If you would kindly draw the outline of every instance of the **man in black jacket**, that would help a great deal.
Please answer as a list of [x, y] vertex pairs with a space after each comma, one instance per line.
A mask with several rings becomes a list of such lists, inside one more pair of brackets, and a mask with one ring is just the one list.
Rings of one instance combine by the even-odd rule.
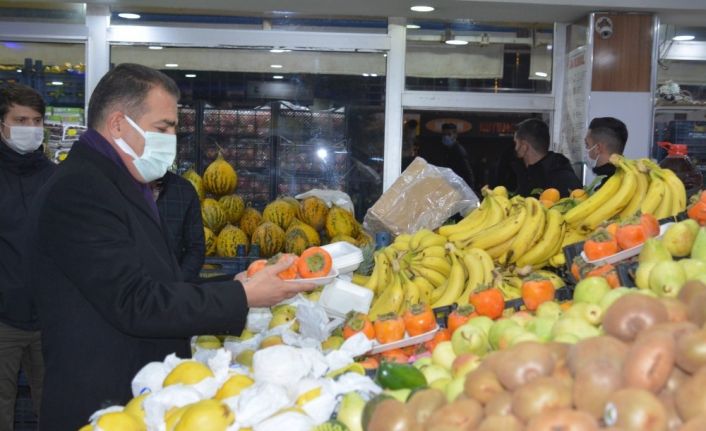
[[533, 190], [553, 188], [557, 189], [562, 197], [568, 196], [572, 190], [582, 187], [582, 183], [576, 175], [568, 159], [563, 155], [549, 151], [550, 134], [547, 124], [540, 119], [533, 118], [522, 121], [518, 125], [514, 137], [516, 154], [523, 164], [516, 171], [518, 176], [517, 180], [518, 186], [517, 193], [523, 196], [529, 196]]
[[171, 172], [167, 172], [161, 179], [154, 181], [151, 185], [155, 195], [158, 209], [169, 244], [178, 261], [185, 280], [190, 281], [197, 281], [204, 261], [205, 253], [205, 239], [199, 199], [194, 187], [185, 179]]
[[609, 177], [616, 173], [616, 167], [609, 162], [611, 154], [623, 154], [628, 137], [628, 131], [626, 125], [618, 119], [611, 117], [597, 117], [590, 122], [585, 139], [585, 159], [592, 171], [597, 176], [605, 176], [597, 187], [601, 187]]
[[16, 84], [9, 84], [0, 88], [0, 430], [13, 430], [15, 400], [18, 374], [21, 366], [29, 379], [35, 410], [39, 410], [42, 387], [43, 369], [38, 317], [31, 296], [31, 290], [26, 286], [21, 264], [23, 249], [26, 244], [26, 224], [28, 208], [40, 189], [57, 167], [46, 158], [41, 148], [44, 134], [43, 123], [45, 104], [40, 94], [31, 88]]
[[420, 156], [432, 164], [441, 167], [447, 167], [453, 170], [457, 175], [463, 179], [466, 183], [476, 194], [480, 196], [480, 190], [476, 188], [474, 177], [467, 150], [458, 142], [458, 135], [456, 123], [444, 123], [442, 126], [442, 139], [441, 146], [438, 145], [422, 147]]
[[159, 361], [172, 352], [183, 358], [190, 355], [188, 337], [197, 334], [239, 334], [244, 326], [249, 307], [271, 306], [315, 286], [282, 281], [277, 276], [291, 261], [271, 266], [242, 282], [237, 280], [196, 284], [185, 282], [160, 225], [159, 215], [148, 183], [162, 177], [173, 161], [176, 148], [177, 103], [179, 90], [170, 78], [158, 71], [136, 64], [121, 64], [106, 74], [92, 93], [88, 111], [88, 129], [74, 145], [69, 155], [42, 190], [30, 213], [30, 237], [32, 276], [42, 327], [42, 338], [46, 368], [40, 430], [72, 430], [84, 425], [92, 412], [107, 405], [123, 404], [131, 398], [130, 383], [136, 372], [150, 361]]

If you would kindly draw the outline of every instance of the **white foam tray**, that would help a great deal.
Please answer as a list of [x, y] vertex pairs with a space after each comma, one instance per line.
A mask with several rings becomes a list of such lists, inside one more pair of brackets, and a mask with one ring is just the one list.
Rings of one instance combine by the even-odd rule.
[[[581, 257], [588, 263], [593, 265], [600, 266], [606, 264], [611, 264], [625, 260], [635, 256], [639, 254], [642, 249], [644, 244], [639, 245], [604, 258], [595, 260], [592, 261], [588, 259], [583, 251], [581, 253]], [[669, 227], [673, 224], [672, 222], [660, 225], [660, 233], [656, 238], [661, 238]]]
[[373, 342], [373, 348], [367, 354], [376, 354], [395, 349], [402, 348], [423, 343], [432, 340], [439, 329], [438, 324], [437, 327], [432, 330], [422, 334], [412, 337], [407, 336], [403, 339], [392, 343], [380, 344], [375, 339]]

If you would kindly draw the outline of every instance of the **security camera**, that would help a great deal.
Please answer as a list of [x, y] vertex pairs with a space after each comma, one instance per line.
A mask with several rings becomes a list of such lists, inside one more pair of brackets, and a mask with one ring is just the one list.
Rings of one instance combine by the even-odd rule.
[[595, 25], [595, 29], [602, 39], [609, 39], [613, 34], [613, 23], [611, 19], [607, 17], [601, 17], [596, 21]]

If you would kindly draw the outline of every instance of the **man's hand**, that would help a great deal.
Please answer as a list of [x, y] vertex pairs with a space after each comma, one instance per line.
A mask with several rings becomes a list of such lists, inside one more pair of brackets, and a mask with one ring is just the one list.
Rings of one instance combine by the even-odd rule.
[[282, 259], [277, 263], [273, 265], [269, 265], [243, 282], [244, 278], [242, 273], [237, 275], [235, 279], [242, 282], [244, 287], [249, 307], [267, 307], [275, 305], [286, 299], [290, 298], [301, 292], [311, 291], [317, 287], [315, 283], [299, 283], [287, 282], [280, 279], [277, 274], [287, 269], [293, 262], [292, 258]]

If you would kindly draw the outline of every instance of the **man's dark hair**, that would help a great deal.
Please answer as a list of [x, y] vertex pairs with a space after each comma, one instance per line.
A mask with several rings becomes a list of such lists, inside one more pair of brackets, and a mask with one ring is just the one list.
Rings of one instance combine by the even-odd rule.
[[456, 124], [452, 123], [443, 123], [441, 129], [443, 130], [441, 131], [450, 130], [457, 130], [457, 128]]
[[517, 126], [515, 134], [516, 138], [527, 141], [535, 150], [541, 153], [545, 153], [549, 151], [550, 137], [548, 125], [540, 119], [536, 118], [531, 118], [520, 122]]
[[102, 77], [92, 94], [89, 103], [87, 119], [87, 126], [95, 130], [105, 118], [110, 109], [118, 106], [136, 120], [144, 114], [144, 101], [151, 89], [159, 86], [178, 100], [180, 96], [180, 92], [175, 82], [169, 77], [160, 71], [141, 65], [129, 63], [124, 63], [117, 66]]
[[613, 153], [623, 154], [628, 137], [628, 131], [626, 125], [621, 121], [613, 117], [597, 117], [592, 120], [589, 125], [589, 129], [593, 140], [599, 143], [603, 143]]
[[406, 127], [410, 129], [416, 129], [418, 125], [418, 124], [417, 120], [413, 119], [409, 120], [405, 123], [405, 125]]
[[44, 117], [45, 112], [45, 103], [42, 97], [37, 91], [30, 87], [21, 84], [9, 83], [0, 87], [0, 120], [4, 121], [7, 114], [13, 105], [26, 106], [38, 112]]

